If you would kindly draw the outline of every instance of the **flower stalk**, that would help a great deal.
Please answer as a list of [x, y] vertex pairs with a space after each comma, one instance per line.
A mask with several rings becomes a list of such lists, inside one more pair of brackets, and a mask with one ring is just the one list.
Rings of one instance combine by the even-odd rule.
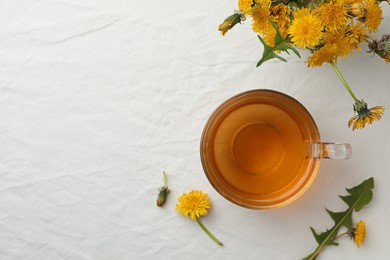
[[348, 92], [354, 100], [355, 102], [359, 102], [359, 101], [356, 97], [351, 89], [345, 79], [336, 65], [333, 61], [331, 61], [329, 62], [332, 67], [336, 73], [340, 80], [341, 81]]
[[329, 61], [330, 64], [336, 73], [346, 89], [351, 96], [355, 102], [353, 106], [354, 111], [358, 114], [350, 118], [348, 122], [348, 127], [352, 127], [352, 130], [364, 128], [367, 124], [371, 124], [375, 121], [380, 120], [383, 114], [385, 109], [381, 106], [376, 106], [369, 109], [367, 103], [363, 100], [358, 100], [349, 86], [345, 79], [336, 65], [333, 61]]
[[221, 246], [223, 246], [223, 243], [218, 240], [203, 224], [200, 219], [201, 218], [196, 218], [196, 220], [199, 225], [208, 236], [216, 243]]

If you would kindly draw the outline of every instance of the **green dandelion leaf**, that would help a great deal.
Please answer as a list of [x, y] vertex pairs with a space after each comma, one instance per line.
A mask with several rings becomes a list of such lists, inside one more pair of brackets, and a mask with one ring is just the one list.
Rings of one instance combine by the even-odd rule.
[[349, 195], [345, 196], [339, 196], [349, 207], [346, 211], [338, 212], [334, 212], [327, 209], [326, 210], [335, 223], [333, 227], [321, 233], [317, 233], [314, 228], [310, 227], [314, 237], [318, 244], [318, 247], [308, 256], [303, 259], [306, 260], [311, 260], [316, 258], [323, 248], [325, 246], [334, 245], [332, 246], [336, 246], [339, 244], [334, 241], [340, 228], [344, 226], [348, 229], [352, 229], [352, 213], [360, 211], [361, 209], [371, 201], [373, 197], [374, 180], [373, 176], [363, 182], [357, 186], [350, 189], [346, 189]]

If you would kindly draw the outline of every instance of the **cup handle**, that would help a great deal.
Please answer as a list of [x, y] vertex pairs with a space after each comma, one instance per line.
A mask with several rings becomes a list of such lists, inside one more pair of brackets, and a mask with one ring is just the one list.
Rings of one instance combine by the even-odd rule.
[[352, 149], [350, 144], [344, 143], [334, 143], [320, 142], [322, 143], [318, 143], [318, 147], [319, 155], [318, 157], [326, 159], [347, 159], [351, 158], [352, 153]]

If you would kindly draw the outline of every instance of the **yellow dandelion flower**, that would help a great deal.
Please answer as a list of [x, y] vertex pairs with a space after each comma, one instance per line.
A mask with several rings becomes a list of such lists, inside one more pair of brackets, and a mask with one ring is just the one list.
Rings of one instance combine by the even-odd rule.
[[354, 228], [353, 235], [354, 241], [358, 248], [361, 246], [365, 239], [366, 235], [366, 233], [365, 222], [361, 220], [361, 221], [358, 222], [355, 229]]
[[291, 11], [288, 6], [287, 6], [284, 4], [277, 4], [279, 5], [272, 6], [270, 9], [271, 14], [272, 18], [279, 26], [280, 27], [288, 27], [290, 23], [290, 18], [289, 16]]
[[288, 34], [290, 34], [292, 42], [297, 46], [302, 48], [313, 47], [318, 44], [322, 37], [322, 29], [321, 20], [317, 17], [307, 8], [303, 8], [293, 12], [294, 19], [291, 24], [288, 30]]
[[367, 0], [366, 5], [366, 14], [364, 18], [364, 22], [370, 32], [376, 32], [378, 28], [382, 19], [382, 10], [375, 0]]
[[355, 1], [350, 3], [346, 5], [349, 6], [349, 12], [355, 17], [359, 19], [363, 19], [366, 14], [366, 5], [364, 1]]
[[322, 47], [322, 48], [315, 52], [310, 56], [306, 62], [307, 63], [309, 67], [320, 67], [323, 63], [328, 62], [336, 62], [338, 54], [338, 50], [339, 48], [336, 44], [332, 44], [330, 45], [326, 45]]
[[322, 22], [322, 24], [325, 28], [326, 30], [331, 31], [336, 31], [340, 29], [341, 28], [343, 28], [348, 21], [348, 16], [347, 11], [343, 3], [338, 2], [334, 1], [331, 1], [331, 2], [319, 5], [320, 6], [316, 9], [316, 13]]
[[287, 37], [287, 29], [289, 28], [290, 22], [290, 10], [286, 5], [282, 4], [277, 4], [279, 5], [272, 6], [270, 9], [270, 16], [277, 26], [279, 31], [283, 37]]
[[356, 49], [360, 49], [360, 48], [359, 44], [364, 41], [364, 36], [366, 35], [367, 31], [363, 23], [359, 22], [357, 24], [351, 23], [348, 27], [346, 31], [346, 37], [348, 40], [348, 44], [351, 48]]
[[350, 118], [348, 122], [348, 127], [352, 126], [352, 130], [365, 128], [364, 127], [367, 125], [371, 124], [375, 121], [379, 121], [384, 113], [385, 108], [381, 106], [376, 106], [368, 109], [367, 106], [367, 102], [366, 104], [363, 100], [361, 101], [357, 101], [354, 106], [354, 109], [357, 113], [357, 115]]
[[245, 12], [251, 9], [253, 4], [253, 0], [238, 0], [238, 6], [239, 10], [242, 10], [240, 11]]
[[325, 45], [334, 45], [338, 47], [337, 56], [346, 56], [351, 52], [352, 48], [352, 47], [349, 43], [349, 39], [347, 38], [345, 33], [346, 27], [343, 28], [338, 31], [328, 32], [325, 35], [324, 39]]
[[251, 13], [252, 19], [253, 17], [252, 30], [261, 35], [265, 35], [269, 30], [273, 29], [272, 25], [270, 24], [268, 20], [270, 17], [270, 7], [271, 1], [269, 0], [263, 0], [262, 2], [258, 3], [258, 6]]
[[190, 217], [191, 219], [196, 220], [199, 225], [210, 238], [219, 245], [223, 247], [223, 244], [204, 226], [200, 219], [201, 216], [205, 216], [208, 212], [206, 211], [211, 207], [211, 203], [209, 199], [207, 194], [202, 191], [198, 190], [192, 190], [191, 192], [184, 194], [178, 198], [179, 204], [176, 205], [176, 211], [179, 211], [182, 215], [186, 217]]
[[345, 31], [347, 29], [341, 29], [338, 31], [330, 31], [325, 34], [323, 41], [323, 47], [316, 51], [310, 56], [306, 62], [309, 67], [319, 67], [325, 62], [337, 62], [337, 58], [340, 56], [347, 56], [352, 50], [355, 46], [355, 42], [350, 40]]
[[[278, 5], [273, 6], [268, 10], [270, 11], [269, 18], [270, 19], [275, 23], [278, 29], [282, 36], [282, 37], [286, 38], [287, 36], [287, 30], [289, 26], [290, 22], [290, 20], [289, 16], [290, 10], [286, 5], [282, 4], [278, 4]], [[264, 40], [268, 45], [273, 46], [275, 45], [275, 41], [276, 31], [270, 24], [268, 20], [268, 24], [264, 31], [262, 35]]]
[[178, 211], [186, 217], [189, 217], [194, 220], [199, 217], [207, 214], [207, 209], [211, 207], [211, 204], [208, 198], [207, 194], [199, 190], [194, 190], [190, 192], [179, 197], [178, 200], [180, 203], [176, 205], [176, 210]]
[[370, 32], [372, 32], [376, 31], [382, 19], [382, 10], [376, 0], [360, 0], [350, 5], [350, 7], [349, 12], [359, 20], [365, 24]]

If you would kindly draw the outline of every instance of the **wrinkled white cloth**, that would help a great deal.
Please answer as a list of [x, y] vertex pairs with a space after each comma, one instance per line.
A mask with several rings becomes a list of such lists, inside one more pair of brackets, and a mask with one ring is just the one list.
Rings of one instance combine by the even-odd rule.
[[[237, 4], [234, 0], [214, 1], [86, 0], [24, 0], [18, 1], [2, 0], [0, 7], [0, 259], [301, 259], [317, 247], [309, 226], [321, 232], [333, 224], [324, 207], [336, 211], [344, 210], [347, 206], [336, 196], [345, 194], [344, 188], [354, 186], [370, 176], [375, 176], [376, 184], [372, 203], [353, 217], [355, 221], [365, 219], [367, 226], [367, 240], [359, 250], [348, 238], [340, 239], [340, 246], [326, 249], [320, 259], [390, 259], [387, 236], [390, 232], [387, 222], [390, 217], [390, 193], [386, 190], [390, 183], [390, 135], [390, 87], [389, 65], [367, 53], [366, 47], [338, 63], [339, 67], [359, 98], [365, 99], [371, 106], [382, 105], [387, 108], [384, 119], [361, 131], [352, 132], [346, 125], [348, 118], [353, 115], [352, 100], [330, 66], [308, 69], [304, 62], [309, 53], [301, 49], [302, 58], [285, 55], [287, 63], [276, 60], [269, 61], [259, 68], [254, 67], [262, 53], [262, 46], [253, 32], [249, 20], [222, 37], [217, 30], [218, 24], [235, 10]], [[257, 88], [269, 88], [287, 93], [302, 102], [314, 116], [324, 141], [349, 142], [353, 147], [352, 159], [345, 161], [323, 161], [317, 178], [310, 189], [297, 201], [283, 208], [269, 211], [256, 211], [242, 208], [227, 201], [214, 190], [203, 173], [199, 155], [200, 134], [210, 113], [225, 99], [240, 92]], [[174, 210], [178, 196], [193, 189], [200, 189], [208, 193], [213, 206], [203, 222], [225, 245], [220, 247], [210, 240], [195, 222], [178, 215]], [[163, 209], [156, 206], [157, 189], [162, 185], [162, 170], [167, 171], [168, 185], [172, 190]], [[376, 36], [390, 32], [390, 6], [382, 2], [384, 20]]]

